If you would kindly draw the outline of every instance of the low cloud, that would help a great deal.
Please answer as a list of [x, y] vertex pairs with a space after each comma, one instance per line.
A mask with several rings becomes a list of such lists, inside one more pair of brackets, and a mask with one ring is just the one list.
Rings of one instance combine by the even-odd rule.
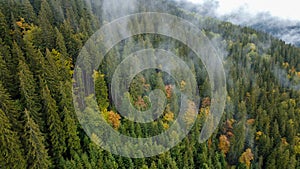
[[251, 13], [246, 7], [241, 7], [237, 10], [235, 10], [223, 15], [217, 12], [218, 8], [219, 8], [219, 4], [217, 0], [206, 0], [201, 4], [195, 4], [190, 2], [186, 0], [174, 0], [178, 6], [184, 9], [195, 12], [201, 15], [206, 16], [213, 17], [225, 21], [231, 22], [234, 24], [251, 27], [257, 30], [261, 31], [266, 32], [278, 38], [283, 40], [288, 43], [298, 46], [300, 46], [300, 21], [284, 19], [277, 17], [273, 16], [267, 12]]

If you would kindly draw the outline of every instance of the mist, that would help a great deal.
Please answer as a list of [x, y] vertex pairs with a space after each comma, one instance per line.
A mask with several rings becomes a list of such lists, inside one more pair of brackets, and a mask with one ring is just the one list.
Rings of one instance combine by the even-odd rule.
[[177, 2], [178, 7], [194, 12], [201, 15], [215, 18], [219, 19], [223, 21], [227, 21], [237, 25], [246, 26], [256, 29], [256, 30], [265, 32], [270, 34], [284, 41], [289, 44], [292, 44], [299, 47], [300, 45], [300, 21], [288, 19], [285, 19], [271, 15], [269, 12], [263, 12], [251, 13], [250, 10], [245, 7], [241, 7], [226, 14], [220, 14], [217, 10], [221, 7], [217, 0], [206, 0], [201, 4], [196, 4], [192, 3], [187, 0], [172, 0]]

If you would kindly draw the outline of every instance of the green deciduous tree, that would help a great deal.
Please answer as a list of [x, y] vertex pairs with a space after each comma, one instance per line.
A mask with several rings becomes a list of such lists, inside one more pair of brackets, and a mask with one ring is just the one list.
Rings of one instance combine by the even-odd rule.
[[99, 109], [101, 112], [108, 108], [109, 104], [108, 95], [108, 91], [107, 86], [105, 80], [105, 75], [100, 73], [101, 72], [95, 71], [93, 77], [94, 75], [95, 90], [95, 94], [99, 108]]

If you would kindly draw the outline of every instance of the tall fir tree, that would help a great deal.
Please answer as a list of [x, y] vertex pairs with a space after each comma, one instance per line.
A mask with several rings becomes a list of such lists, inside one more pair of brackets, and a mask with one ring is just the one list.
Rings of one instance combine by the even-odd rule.
[[9, 36], [9, 25], [4, 14], [2, 12], [0, 8], [0, 33], [1, 31], [0, 37], [3, 41], [9, 44], [11, 41], [11, 36]]
[[17, 87], [14, 87], [15, 83], [14, 85], [13, 77], [7, 66], [7, 64], [2, 55], [0, 51], [0, 81], [5, 82], [4, 84], [3, 84], [6, 89], [8, 89], [9, 94], [10, 93], [14, 93], [15, 91], [13, 90]]
[[24, 35], [24, 56], [27, 63], [30, 68], [31, 71], [34, 75], [34, 79], [35, 77], [36, 81], [41, 80], [38, 78], [44, 78], [45, 74], [45, 59], [42, 53], [38, 48], [37, 50], [33, 44], [33, 39], [30, 37], [33, 37], [29, 34], [28, 33], [25, 37]]
[[61, 101], [59, 103], [59, 108], [62, 113], [61, 113], [63, 121], [63, 125], [66, 138], [66, 142], [67, 152], [66, 150], [67, 157], [74, 157], [76, 153], [80, 153], [81, 151], [80, 139], [78, 135], [79, 133], [77, 127], [77, 121], [74, 119], [76, 118], [74, 112], [75, 111], [72, 102], [71, 83], [67, 81], [65, 84], [61, 83], [60, 88]]
[[0, 120], [1, 118], [0, 127], [0, 136], [1, 134], [0, 141], [0, 167], [3, 168], [25, 168], [26, 166], [25, 159], [24, 161], [23, 150], [20, 148], [22, 147], [19, 138], [18, 134], [14, 131], [12, 129], [13, 125], [11, 124], [9, 119], [4, 111], [0, 107]]
[[45, 145], [45, 141], [44, 137], [39, 128], [39, 127], [30, 116], [30, 112], [29, 111], [25, 109], [24, 114], [25, 120], [23, 140], [24, 140], [25, 155], [27, 162], [27, 168], [38, 169], [42, 168], [46, 169], [51, 167], [51, 162]]
[[22, 127], [20, 120], [21, 115], [20, 110], [20, 105], [15, 101], [11, 99], [11, 97], [7, 91], [4, 87], [2, 83], [2, 81], [0, 81], [0, 109], [1, 109], [6, 113], [7, 117], [9, 120], [12, 126], [14, 126], [13, 130], [17, 132], [20, 132]]
[[41, 10], [39, 11], [38, 20], [41, 30], [39, 38], [41, 39], [41, 44], [39, 44], [40, 49], [43, 51], [47, 48], [52, 49], [54, 48], [55, 40], [55, 33], [53, 28], [52, 25], [54, 23], [52, 11], [47, 1], [46, 0], [42, 0], [41, 6]]
[[56, 39], [56, 48], [62, 55], [66, 60], [68, 57], [67, 50], [64, 38], [62, 34], [56, 26], [55, 28], [54, 31], [55, 29]]
[[46, 119], [47, 131], [48, 135], [47, 139], [49, 143], [49, 148], [50, 146], [49, 152], [53, 160], [54, 164], [59, 164], [63, 154], [66, 150], [65, 139], [65, 134], [63, 128], [63, 124], [60, 117], [58, 113], [58, 108], [56, 104], [56, 102], [52, 97], [49, 89], [47, 85], [45, 83], [43, 87], [42, 85], [42, 92], [41, 90], [42, 95], [43, 105], [43, 111], [45, 112], [47, 120]]
[[41, 110], [40, 99], [36, 89], [37, 85], [34, 78], [33, 74], [30, 70], [28, 66], [25, 62], [24, 56], [20, 55], [19, 58], [19, 63], [18, 68], [19, 72], [18, 75], [20, 84], [20, 88], [21, 102], [26, 109], [30, 112], [33, 119], [39, 126], [40, 128], [44, 128], [44, 125], [40, 110]]
[[22, 3], [20, 5], [20, 10], [19, 8], [20, 13], [20, 17], [26, 18], [26, 21], [29, 23], [35, 23], [37, 18], [36, 16], [36, 12], [35, 14], [34, 9], [29, 0], [22, 0]]

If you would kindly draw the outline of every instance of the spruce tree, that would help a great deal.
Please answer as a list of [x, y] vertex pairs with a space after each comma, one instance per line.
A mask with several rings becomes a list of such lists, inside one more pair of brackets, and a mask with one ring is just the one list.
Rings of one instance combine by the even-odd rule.
[[21, 103], [22, 101], [24, 107], [30, 112], [33, 119], [39, 126], [39, 127], [43, 128], [44, 124], [41, 118], [40, 112], [41, 108], [39, 101], [40, 100], [38, 95], [37, 94], [36, 89], [37, 85], [33, 76], [33, 74], [30, 70], [28, 66], [25, 62], [23, 55], [19, 56], [19, 64], [18, 68], [19, 72], [18, 74], [20, 83], [20, 87]]
[[12, 130], [13, 125], [11, 124], [9, 119], [6, 114], [3, 110], [4, 109], [0, 108], [0, 120], [1, 118], [0, 125], [0, 153], [0, 167], [3, 168], [25, 168], [26, 163], [23, 157], [23, 151], [21, 148], [21, 144], [18, 135], [15, 131]]
[[65, 140], [65, 134], [63, 128], [63, 124], [58, 113], [58, 108], [56, 104], [56, 102], [52, 97], [49, 89], [47, 85], [43, 85], [41, 93], [42, 93], [43, 109], [44, 113], [45, 112], [47, 118], [46, 123], [48, 131], [47, 130], [48, 135], [47, 139], [50, 147], [49, 152], [55, 164], [57, 165], [62, 156], [66, 149]]
[[69, 58], [68, 57], [66, 46], [64, 38], [62, 34], [56, 26], [55, 28], [54, 31], [55, 29], [56, 39], [56, 49], [62, 54], [65, 59]]
[[64, 114], [64, 118], [63, 123], [64, 121], [64, 130], [66, 134], [66, 144], [68, 152], [68, 156], [74, 156], [75, 151], [76, 152], [80, 152], [80, 140], [78, 136], [77, 126], [76, 123], [75, 119], [71, 116], [71, 113], [65, 106], [62, 113]]
[[43, 55], [40, 50], [36, 49], [34, 45], [33, 44], [32, 39], [30, 39], [30, 35], [24, 37], [24, 56], [27, 63], [30, 68], [31, 71], [34, 75], [34, 79], [35, 77], [36, 81], [41, 80], [38, 78], [44, 78], [45, 74], [45, 59]]
[[67, 74], [64, 72], [60, 72], [59, 70], [59, 66], [55, 61], [55, 56], [56, 54], [58, 58], [61, 55], [54, 50], [51, 53], [47, 48], [46, 50], [46, 57], [44, 69], [45, 76], [44, 78], [54, 99], [57, 100], [59, 99], [59, 86], [60, 84], [56, 82], [64, 81], [63, 76], [63, 75]]
[[40, 35], [39, 38], [40, 38], [42, 43], [38, 45], [43, 52], [46, 48], [52, 49], [54, 48], [55, 40], [55, 33], [53, 28], [51, 24], [53, 24], [54, 23], [52, 11], [47, 1], [46, 0], [42, 0], [41, 6], [41, 10], [39, 11], [38, 20], [39, 25], [41, 29]]
[[7, 64], [2, 55], [0, 51], [0, 81], [5, 82], [3, 85], [4, 85], [7, 90], [8, 88], [9, 93], [14, 93], [13, 89], [17, 88], [15, 87], [14, 86], [13, 77], [7, 66]]
[[8, 25], [10, 24], [8, 24], [4, 14], [2, 12], [0, 8], [0, 33], [1, 31], [0, 37], [3, 41], [7, 43], [11, 42], [11, 37], [9, 35], [9, 27]]
[[25, 155], [27, 162], [27, 168], [38, 169], [42, 168], [46, 169], [51, 167], [51, 162], [45, 145], [45, 141], [44, 137], [41, 132], [38, 125], [35, 122], [30, 116], [31, 116], [29, 111], [25, 109], [24, 113], [25, 115], [24, 135], [22, 137], [25, 143], [24, 145], [25, 149]]
[[14, 126], [13, 130], [17, 132], [20, 132], [21, 130], [20, 115], [20, 108], [19, 104], [15, 101], [11, 99], [11, 97], [7, 91], [2, 84], [2, 81], [0, 81], [0, 109], [1, 109], [6, 113], [7, 117], [9, 120], [12, 126]]
[[74, 107], [73, 106], [72, 97], [71, 82], [68, 81], [64, 83], [60, 82], [60, 94], [61, 98], [59, 104], [59, 109], [62, 113], [61, 112], [61, 117], [63, 120], [63, 125], [66, 138], [66, 140], [67, 152], [66, 150], [67, 157], [74, 157], [76, 153], [80, 153], [81, 151], [80, 139], [78, 135], [79, 133], [78, 129], [77, 128], [77, 124]]
[[20, 5], [20, 16], [26, 18], [26, 21], [29, 23], [35, 23], [36, 21], [36, 13], [35, 13], [33, 8], [29, 0], [22, 0], [22, 3]]

